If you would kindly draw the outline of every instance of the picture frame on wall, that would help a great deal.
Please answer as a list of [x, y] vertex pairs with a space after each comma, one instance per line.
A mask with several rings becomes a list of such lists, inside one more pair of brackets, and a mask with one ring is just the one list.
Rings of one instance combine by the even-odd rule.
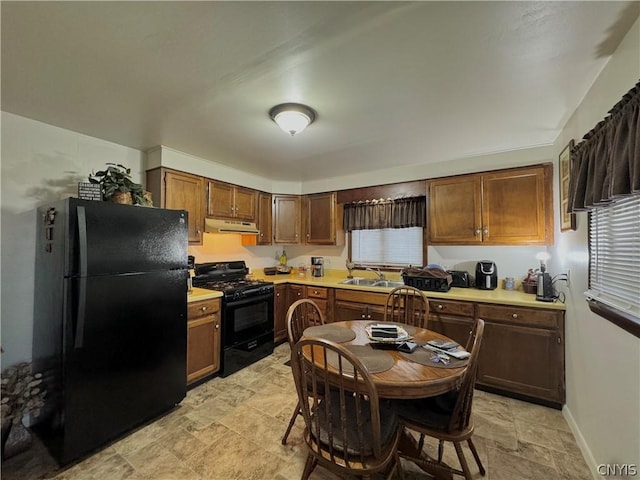
[[571, 151], [574, 146], [574, 140], [572, 139], [559, 155], [559, 170], [560, 224], [560, 231], [576, 230], [576, 214], [568, 212], [569, 204], [569, 187], [571, 171]]

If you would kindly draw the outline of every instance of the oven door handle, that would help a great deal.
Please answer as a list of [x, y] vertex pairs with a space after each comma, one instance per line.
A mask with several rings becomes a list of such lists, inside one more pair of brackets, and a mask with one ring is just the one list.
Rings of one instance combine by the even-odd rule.
[[265, 301], [273, 301], [274, 294], [272, 291], [271, 293], [255, 296], [247, 297], [239, 299], [233, 299], [225, 302], [226, 307], [230, 307], [234, 308], [239, 307], [250, 304], [259, 303]]

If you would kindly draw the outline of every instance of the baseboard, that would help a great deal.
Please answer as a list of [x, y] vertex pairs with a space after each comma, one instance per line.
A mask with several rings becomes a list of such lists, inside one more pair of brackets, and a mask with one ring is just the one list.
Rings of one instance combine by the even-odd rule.
[[567, 405], [565, 404], [562, 410], [563, 415], [568, 424], [569, 427], [573, 434], [591, 473], [593, 480], [601, 480], [604, 478], [598, 473], [597, 468], [598, 464], [593, 456], [589, 447], [584, 438]]

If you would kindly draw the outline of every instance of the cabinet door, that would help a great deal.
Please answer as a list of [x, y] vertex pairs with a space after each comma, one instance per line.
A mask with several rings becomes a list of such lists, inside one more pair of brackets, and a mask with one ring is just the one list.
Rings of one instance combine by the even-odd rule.
[[335, 214], [336, 206], [336, 197], [335, 193], [325, 193], [323, 194], [309, 195], [305, 197], [305, 222], [306, 226], [305, 241], [306, 244], [313, 244], [336, 245], [336, 218]]
[[558, 331], [538, 328], [532, 328], [519, 325], [512, 325], [485, 320], [484, 336], [480, 352], [477, 383], [496, 388], [548, 401], [560, 405], [564, 403], [564, 354], [562, 338]]
[[216, 372], [220, 369], [220, 358], [221, 354], [220, 347], [220, 300], [216, 299], [188, 304], [187, 357], [187, 385]]
[[260, 232], [257, 239], [257, 244], [262, 245], [271, 245], [272, 241], [272, 196], [266, 193], [260, 192], [258, 196], [258, 214], [257, 227]]
[[483, 209], [482, 213], [483, 223], [483, 240], [485, 244], [495, 244], [499, 245], [514, 244], [548, 244], [547, 237], [547, 207], [545, 173], [543, 166], [534, 168], [522, 169], [506, 172], [483, 175]]
[[165, 177], [165, 203], [164, 208], [171, 209], [183, 209], [189, 212], [188, 221], [189, 243], [201, 244], [204, 218], [204, 181], [202, 177], [176, 172], [166, 172]]
[[273, 195], [273, 213], [272, 217], [273, 239], [273, 243], [278, 244], [300, 244], [301, 208], [300, 196], [287, 195]]
[[279, 342], [287, 339], [287, 333], [286, 316], [289, 305], [287, 299], [287, 285], [275, 285], [274, 302], [274, 341]]
[[334, 321], [364, 320], [377, 321], [384, 321], [384, 307], [377, 305], [370, 305], [358, 303], [340, 301], [336, 301], [334, 305]]
[[234, 186], [229, 184], [212, 180], [208, 180], [207, 185], [208, 196], [207, 209], [207, 216], [221, 218], [235, 218], [234, 193]]
[[470, 245], [482, 243], [481, 229], [482, 225], [482, 216], [481, 178], [475, 174], [461, 177], [447, 178], [429, 182], [429, 204], [428, 227], [430, 244], [459, 244]]
[[295, 285], [291, 284], [287, 286], [287, 308], [292, 305], [295, 301], [306, 298], [305, 295], [305, 290], [304, 286], [300, 285]]
[[239, 219], [252, 222], [255, 221], [256, 215], [256, 208], [257, 192], [251, 189], [242, 187], [235, 187], [235, 195], [234, 199], [235, 213], [235, 217]]

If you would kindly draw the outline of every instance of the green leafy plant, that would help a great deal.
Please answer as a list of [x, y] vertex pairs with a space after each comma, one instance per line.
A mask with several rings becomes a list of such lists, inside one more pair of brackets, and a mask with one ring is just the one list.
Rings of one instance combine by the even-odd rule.
[[144, 195], [144, 191], [142, 185], [134, 182], [131, 178], [131, 169], [119, 164], [111, 163], [107, 163], [107, 168], [91, 174], [88, 178], [91, 183], [101, 185], [103, 200], [110, 200], [113, 195], [117, 192], [130, 193], [134, 204], [139, 205], [145, 204]]

